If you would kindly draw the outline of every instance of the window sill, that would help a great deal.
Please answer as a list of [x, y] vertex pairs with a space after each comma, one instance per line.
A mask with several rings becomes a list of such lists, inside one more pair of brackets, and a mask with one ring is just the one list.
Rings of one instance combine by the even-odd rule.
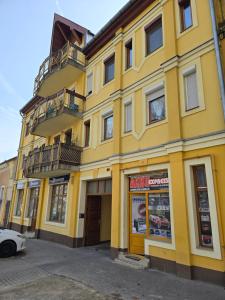
[[185, 117], [201, 112], [205, 110], [206, 109], [205, 106], [200, 106], [195, 108], [187, 110], [186, 110], [182, 112], [181, 117]]
[[48, 225], [58, 227], [66, 227], [66, 224], [64, 223], [59, 223], [50, 221], [46, 221], [45, 224]]
[[129, 130], [131, 131], [128, 131], [124, 132], [126, 131], [122, 132], [122, 137], [124, 137], [132, 135], [133, 131], [134, 130]]
[[109, 143], [113, 141], [113, 136], [112, 138], [104, 139], [106, 140], [101, 140], [101, 144], [105, 144]]
[[186, 34], [190, 32], [198, 26], [196, 25], [193, 24], [193, 25], [182, 31], [180, 30], [177, 35], [177, 38], [181, 38], [182, 37]]
[[164, 43], [163, 45], [156, 49], [152, 52], [147, 54], [146, 52], [145, 54], [145, 59], [147, 59], [153, 56], [159, 52], [164, 49]]
[[151, 123], [147, 123], [146, 126], [146, 128], [153, 128], [164, 124], [168, 122], [168, 120], [166, 119], [162, 119], [164, 120], [156, 121]]
[[103, 83], [103, 88], [108, 86], [115, 81], [115, 76], [113, 79], [105, 83], [104, 81]]

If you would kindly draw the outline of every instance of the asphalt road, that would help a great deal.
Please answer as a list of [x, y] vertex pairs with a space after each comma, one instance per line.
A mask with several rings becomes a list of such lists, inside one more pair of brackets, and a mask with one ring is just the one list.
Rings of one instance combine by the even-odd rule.
[[97, 299], [114, 300], [134, 300], [149, 299], [153, 300], [158, 299], [169, 300], [173, 299], [186, 300], [190, 299], [193, 300], [225, 300], [225, 291], [223, 287], [208, 284], [197, 281], [193, 281], [182, 279], [172, 275], [153, 270], [138, 270], [117, 264], [111, 260], [108, 249], [104, 247], [101, 248], [91, 247], [75, 249], [71, 249], [58, 244], [39, 240], [28, 240], [26, 252], [10, 258], [4, 259], [0, 259], [0, 299], [9, 300], [23, 300], [28, 299], [43, 300], [52, 299], [56, 300], [60, 299], [93, 300]]

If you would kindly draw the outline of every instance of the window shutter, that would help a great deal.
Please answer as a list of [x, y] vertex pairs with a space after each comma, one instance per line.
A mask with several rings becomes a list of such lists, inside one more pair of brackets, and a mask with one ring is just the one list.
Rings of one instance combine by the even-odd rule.
[[189, 110], [195, 108], [199, 106], [198, 91], [197, 85], [196, 70], [194, 70], [194, 71], [186, 75], [185, 76], [186, 101], [186, 110]]
[[129, 104], [125, 104], [125, 132], [131, 131], [132, 129], [132, 103], [127, 103]]
[[92, 89], [93, 79], [93, 73], [92, 73], [88, 75], [87, 80], [87, 93], [88, 95], [92, 93]]

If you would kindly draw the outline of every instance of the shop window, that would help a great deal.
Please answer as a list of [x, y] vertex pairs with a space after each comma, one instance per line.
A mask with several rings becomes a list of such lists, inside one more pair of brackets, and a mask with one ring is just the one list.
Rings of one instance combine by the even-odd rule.
[[104, 134], [103, 139], [106, 140], [111, 139], [113, 136], [113, 115], [111, 114], [112, 115], [105, 116], [103, 119]]
[[37, 209], [37, 205], [39, 194], [39, 188], [33, 188], [31, 189], [30, 190], [29, 205], [28, 204], [27, 216], [28, 218], [32, 218], [34, 214], [36, 209]]
[[178, 0], [179, 4], [180, 12], [180, 14], [181, 30], [184, 31], [189, 28], [193, 25], [192, 16], [191, 0]]
[[87, 77], [87, 95], [91, 95], [93, 91], [93, 73], [90, 73]]
[[132, 40], [131, 40], [125, 44], [125, 48], [126, 62], [126, 70], [132, 67], [133, 63], [133, 49]]
[[90, 143], [90, 120], [88, 120], [84, 122], [85, 136], [85, 147], [88, 147]]
[[[142, 234], [145, 233], [151, 239], [156, 240], [160, 240], [165, 241], [171, 243], [172, 238], [171, 227], [170, 197], [169, 196], [169, 187], [168, 170], [162, 170], [158, 171], [155, 171], [145, 175], [130, 176], [130, 187], [132, 211], [132, 233]], [[144, 191], [146, 194], [137, 194]]]
[[21, 212], [23, 197], [24, 190], [23, 189], [19, 189], [21, 190], [18, 190], [17, 197], [17, 199], [15, 211], [15, 216], [21, 217], [19, 216], [21, 216]]
[[104, 62], [105, 74], [104, 82], [105, 84], [113, 80], [114, 79], [115, 67], [115, 55], [112, 56]]
[[65, 223], [66, 204], [67, 200], [67, 189], [68, 185], [66, 184], [61, 184], [57, 185], [53, 185], [52, 187], [51, 198], [50, 212], [49, 217], [49, 221], [59, 223]]
[[126, 132], [130, 132], [132, 129], [132, 102], [131, 102], [124, 104], [124, 112], [125, 126], [124, 131]]
[[165, 103], [164, 88], [160, 88], [162, 89], [157, 89], [157, 90], [147, 95], [147, 101], [148, 119], [148, 124], [149, 124], [160, 121], [165, 119]]
[[152, 53], [158, 49], [158, 48], [162, 47], [163, 43], [163, 39], [162, 24], [162, 19], [161, 17], [158, 19], [150, 25], [145, 29], [146, 37], [146, 55], [148, 55]]
[[212, 234], [211, 219], [209, 203], [208, 194], [208, 190], [206, 176], [205, 165], [199, 165], [197, 166], [193, 166], [192, 168], [193, 172], [194, 184], [196, 208], [197, 221], [198, 227], [199, 245], [202, 247], [213, 248], [213, 241]]
[[184, 77], [184, 81], [185, 97], [186, 107], [186, 111], [199, 107], [198, 87], [197, 82], [197, 75], [196, 68], [193, 68], [193, 69], [187, 72], [183, 75]]

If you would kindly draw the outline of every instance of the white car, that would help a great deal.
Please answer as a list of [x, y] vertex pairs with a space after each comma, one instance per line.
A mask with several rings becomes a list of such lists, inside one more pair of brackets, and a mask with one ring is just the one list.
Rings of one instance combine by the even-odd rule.
[[17, 252], [21, 251], [25, 249], [25, 242], [26, 240], [24, 236], [18, 232], [12, 230], [1, 228], [0, 229], [0, 257], [8, 257], [13, 255]]

